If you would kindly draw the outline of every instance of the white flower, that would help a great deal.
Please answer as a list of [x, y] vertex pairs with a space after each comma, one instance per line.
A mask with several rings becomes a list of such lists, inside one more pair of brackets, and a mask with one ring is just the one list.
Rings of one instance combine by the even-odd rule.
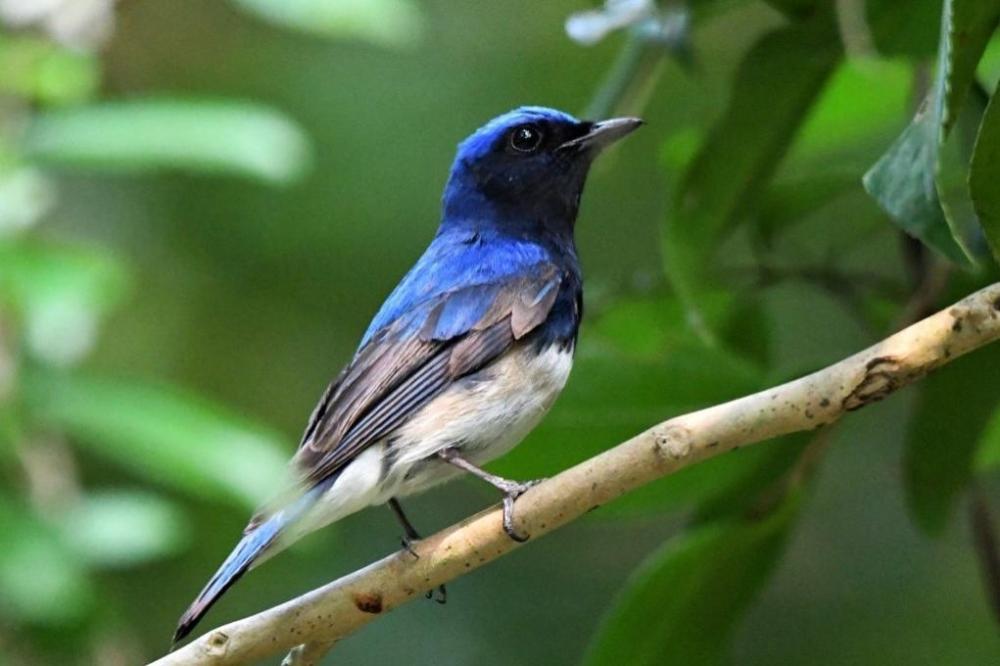
[[653, 0], [607, 0], [603, 8], [576, 12], [567, 19], [565, 29], [569, 37], [575, 41], [584, 45], [591, 45], [598, 42], [611, 32], [634, 24], [653, 15], [656, 8]]
[[35, 27], [44, 31], [53, 39], [67, 46], [88, 49], [99, 47], [110, 37], [114, 24], [113, 6], [115, 0], [0, 0], [0, 21], [14, 28], [27, 27]]

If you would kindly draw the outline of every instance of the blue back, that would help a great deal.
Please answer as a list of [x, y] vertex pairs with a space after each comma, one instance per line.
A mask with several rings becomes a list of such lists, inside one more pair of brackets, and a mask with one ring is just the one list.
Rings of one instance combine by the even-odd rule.
[[[418, 306], [442, 294], [462, 289], [465, 293], [461, 299], [453, 299], [438, 321], [435, 337], [443, 339], [462, 334], [478, 321], [493, 301], [494, 289], [508, 280], [532, 273], [542, 263], [556, 264], [571, 274], [566, 286], [574, 291], [571, 299], [576, 299], [575, 287], [579, 287], [579, 273], [575, 253], [571, 246], [561, 252], [547, 244], [507, 236], [494, 230], [473, 231], [443, 227], [425, 252], [390, 295], [372, 321], [358, 348], [367, 344], [375, 333]], [[561, 331], [563, 335], [575, 335], [575, 325]], [[468, 289], [481, 284], [482, 289]]]

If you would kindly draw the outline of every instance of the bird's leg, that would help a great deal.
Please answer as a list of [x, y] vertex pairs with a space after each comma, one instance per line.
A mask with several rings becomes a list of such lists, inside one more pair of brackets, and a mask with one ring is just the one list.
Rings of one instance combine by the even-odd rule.
[[[404, 536], [401, 540], [402, 547], [409, 552], [414, 558], [419, 559], [419, 555], [413, 548], [412, 543], [422, 538], [419, 533], [407, 517], [399, 501], [395, 498], [388, 499], [388, 505], [401, 525], [404, 531]], [[442, 604], [446, 603], [447, 597], [447, 591], [444, 584], [437, 587], [439, 595], [435, 600]], [[430, 599], [434, 597], [433, 590], [426, 593], [427, 598]]]
[[467, 461], [454, 449], [449, 448], [438, 452], [438, 456], [449, 463], [489, 483], [504, 493], [503, 502], [503, 529], [510, 538], [518, 542], [527, 541], [530, 535], [518, 534], [514, 526], [513, 518], [514, 504], [516, 499], [530, 488], [538, 484], [540, 480], [521, 482], [506, 479], [490, 473]]
[[413, 548], [412, 543], [422, 538], [419, 533], [409, 520], [397, 498], [389, 498], [388, 505], [393, 512], [397, 520], [400, 524], [404, 532], [401, 542], [402, 547], [410, 553], [415, 559], [419, 559], [419, 556]]

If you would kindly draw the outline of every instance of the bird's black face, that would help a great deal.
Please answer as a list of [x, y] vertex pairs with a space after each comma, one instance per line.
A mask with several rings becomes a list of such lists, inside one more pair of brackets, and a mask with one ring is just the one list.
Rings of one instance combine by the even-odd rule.
[[531, 107], [520, 109], [493, 120], [466, 140], [460, 147], [445, 196], [446, 210], [459, 204], [469, 215], [468, 204], [474, 203], [507, 213], [512, 220], [542, 220], [572, 227], [589, 167], [600, 150], [638, 127], [642, 121], [628, 118], [599, 122], [582, 121], [555, 110]]

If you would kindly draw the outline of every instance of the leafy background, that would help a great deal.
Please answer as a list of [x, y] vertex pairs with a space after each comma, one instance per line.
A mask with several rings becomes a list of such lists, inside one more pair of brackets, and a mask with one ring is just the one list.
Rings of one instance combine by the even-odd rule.
[[[594, 169], [577, 229], [587, 276], [587, 313], [573, 379], [546, 423], [494, 469], [521, 478], [552, 474], [667, 416], [736, 396], [832, 362], [997, 277], [1000, 241], [1000, 110], [993, 95], [1000, 73], [997, 0], [761, 0], [620, 1], [601, 6], [570, 2], [447, 3], [439, 0], [296, 0], [35, 2], [2, 0], [0, 12], [0, 663], [135, 664], [163, 653], [179, 613], [232, 546], [252, 507], [267, 494], [320, 390], [350, 355], [370, 315], [434, 232], [441, 189], [456, 142], [489, 117], [521, 103], [541, 103], [595, 116], [640, 113], [649, 124]], [[988, 664], [1000, 660], [995, 526], [1000, 487], [1000, 348], [987, 348], [831, 429], [729, 454], [652, 485], [450, 587], [449, 605], [411, 603], [338, 646], [330, 663], [635, 663]], [[205, 621], [213, 625], [265, 608], [383, 556], [397, 546], [398, 530], [388, 510], [372, 508], [302, 542], [237, 585]], [[496, 500], [475, 482], [459, 482], [414, 500], [409, 511], [427, 532]]]

